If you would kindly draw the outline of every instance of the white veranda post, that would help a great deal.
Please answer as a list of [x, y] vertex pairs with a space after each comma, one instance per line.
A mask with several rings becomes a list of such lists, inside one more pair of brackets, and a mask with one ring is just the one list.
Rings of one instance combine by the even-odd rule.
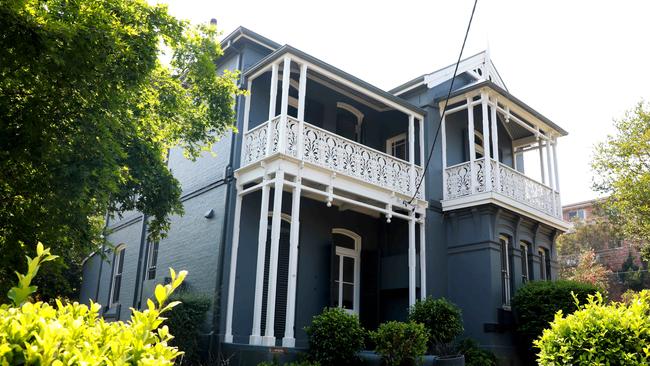
[[240, 195], [241, 187], [237, 186], [237, 190], [235, 206], [231, 251], [231, 256], [229, 276], [227, 306], [226, 323], [226, 327], [224, 339], [225, 343], [233, 343], [232, 327], [234, 298], [236, 275], [237, 256], [238, 254], [239, 238], [239, 232], [241, 213], [242, 196]]
[[409, 282], [409, 306], [414, 305], [416, 300], [416, 260], [415, 237], [415, 226], [416, 222], [414, 213], [409, 217], [408, 224], [408, 233], [409, 237], [408, 258]]
[[468, 139], [470, 170], [471, 174], [470, 185], [470, 194], [473, 194], [477, 185], [477, 176], [474, 161], [476, 156], [475, 149], [475, 140], [474, 115], [473, 111], [472, 98], [468, 96], [467, 100], [468, 118]]
[[426, 297], [426, 242], [425, 238], [426, 224], [426, 218], [423, 213], [420, 217], [419, 223], [420, 257], [420, 297], [423, 301]]
[[262, 306], [263, 296], [264, 274], [264, 264], [266, 253], [266, 247], [268, 224], [269, 185], [266, 181], [266, 177], [263, 178], [262, 194], [260, 212], [256, 270], [254, 308], [253, 322], [252, 331], [248, 343], [255, 345], [261, 344], [261, 326]]
[[482, 91], [481, 96], [482, 118], [482, 123], [483, 137], [482, 142], [484, 154], [484, 175], [485, 187], [486, 191], [491, 191], [491, 181], [490, 142], [490, 135], [488, 107], [488, 94]]

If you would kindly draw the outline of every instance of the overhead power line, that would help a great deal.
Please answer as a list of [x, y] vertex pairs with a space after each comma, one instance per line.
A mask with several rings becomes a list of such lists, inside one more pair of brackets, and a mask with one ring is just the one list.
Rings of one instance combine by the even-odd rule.
[[[465, 34], [458, 58], [455, 66], [454, 71], [441, 116], [426, 162], [423, 173], [419, 179], [415, 189], [413, 195], [407, 204], [412, 204], [419, 190], [428, 170], [430, 161], [433, 155], [435, 144], [441, 128], [443, 118], [447, 109], [449, 99], [453, 90], [454, 82], [457, 75], [459, 64], [461, 60], [471, 26], [478, 0], [475, 0]], [[419, 132], [423, 134], [423, 131]]]

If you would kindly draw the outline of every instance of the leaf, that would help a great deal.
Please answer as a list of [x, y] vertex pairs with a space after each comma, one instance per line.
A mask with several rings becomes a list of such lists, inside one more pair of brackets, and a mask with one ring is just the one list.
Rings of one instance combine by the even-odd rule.
[[155, 297], [158, 302], [159, 306], [162, 306], [167, 297], [167, 293], [165, 289], [162, 285], [158, 284], [159, 285], [156, 285], [154, 293]]

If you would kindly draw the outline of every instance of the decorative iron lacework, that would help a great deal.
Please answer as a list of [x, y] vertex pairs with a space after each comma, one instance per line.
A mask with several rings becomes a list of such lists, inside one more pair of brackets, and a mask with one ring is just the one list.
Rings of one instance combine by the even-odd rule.
[[[498, 192], [518, 202], [523, 203], [553, 217], [561, 218], [560, 194], [548, 187], [503, 164], [490, 159], [491, 179], [490, 179], [492, 191]], [[449, 167], [445, 169], [446, 179], [445, 196], [446, 200], [469, 196], [471, 191], [472, 173], [474, 176], [474, 193], [486, 192], [485, 171], [485, 159], [474, 160], [474, 172], [472, 172], [470, 162], [466, 162]]]
[[[315, 165], [406, 195], [412, 195], [409, 163], [368, 147], [307, 123], [303, 123], [302, 136], [302, 159]], [[245, 133], [242, 166], [250, 164], [262, 159], [266, 156], [268, 121]], [[299, 158], [299, 122], [295, 118], [287, 117], [287, 123], [284, 133], [284, 154], [294, 157]], [[268, 155], [278, 152], [280, 117], [276, 117], [271, 122], [271, 142]], [[422, 168], [415, 166], [415, 185], [422, 174]], [[422, 186], [415, 197], [423, 199]]]

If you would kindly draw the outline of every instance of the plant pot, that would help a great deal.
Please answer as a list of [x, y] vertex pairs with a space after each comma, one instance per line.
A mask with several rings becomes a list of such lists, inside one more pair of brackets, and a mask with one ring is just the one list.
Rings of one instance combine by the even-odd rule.
[[436, 359], [435, 363], [433, 364], [436, 366], [464, 366], [465, 364], [465, 360], [464, 355], [459, 355], [461, 356], [442, 356]]
[[[376, 353], [372, 351], [363, 351], [358, 353], [359, 358], [362, 360], [362, 366], [382, 366], [383, 364], [381, 356]], [[421, 362], [416, 362], [415, 365], [420, 366], [432, 366], [436, 365], [437, 356], [429, 355], [424, 355]], [[405, 364], [410, 364], [407, 360]]]

